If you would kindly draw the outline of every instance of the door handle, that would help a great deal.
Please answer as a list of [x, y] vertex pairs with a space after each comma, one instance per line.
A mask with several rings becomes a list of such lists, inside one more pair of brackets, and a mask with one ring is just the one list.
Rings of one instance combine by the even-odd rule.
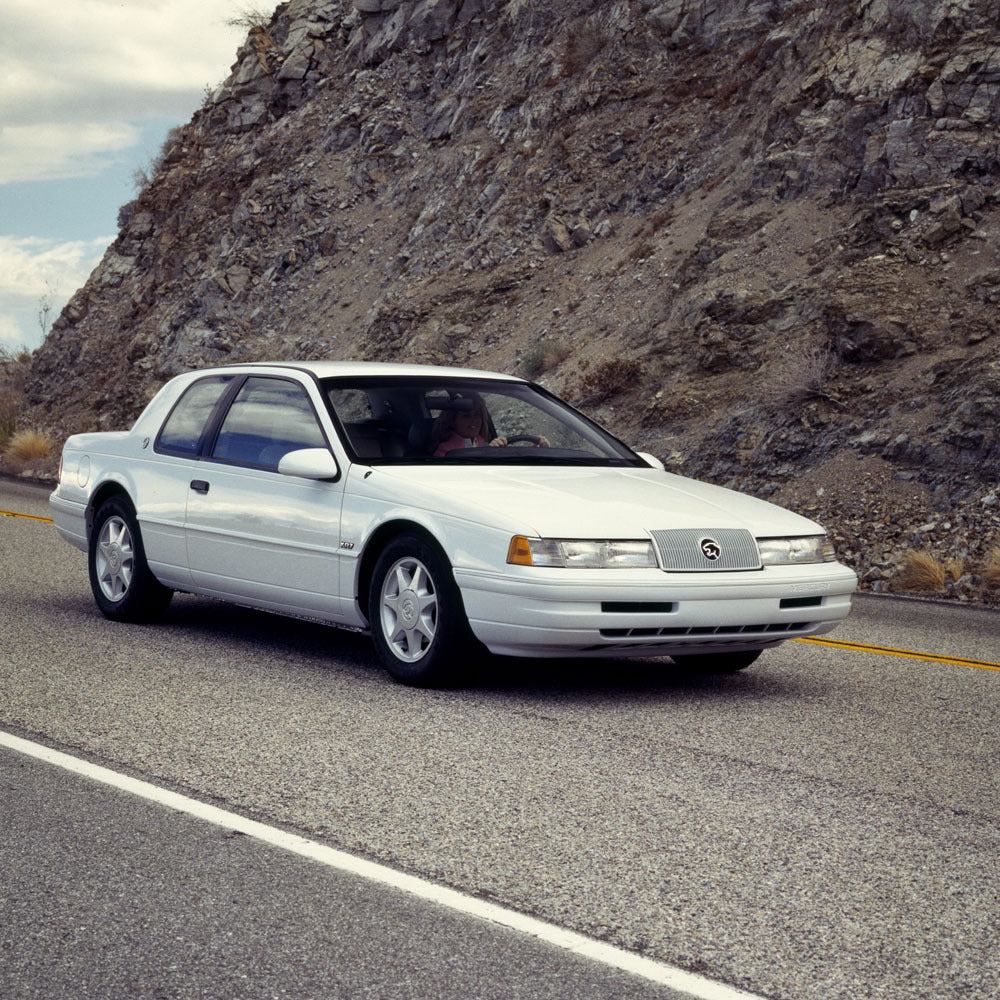
[[209, 482], [202, 480], [192, 480], [190, 484], [191, 489], [202, 494], [206, 494], [209, 490]]

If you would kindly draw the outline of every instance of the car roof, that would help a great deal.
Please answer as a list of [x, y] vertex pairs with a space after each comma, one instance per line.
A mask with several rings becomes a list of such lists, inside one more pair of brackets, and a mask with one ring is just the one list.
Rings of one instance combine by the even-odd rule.
[[131, 427], [133, 432], [145, 432], [161, 424], [169, 410], [183, 391], [195, 381], [205, 376], [254, 372], [273, 373], [283, 371], [299, 371], [317, 379], [374, 377], [378, 378], [405, 377], [415, 378], [423, 376], [438, 379], [480, 378], [524, 384], [526, 380], [515, 376], [494, 372], [453, 367], [381, 362], [337, 361], [306, 361], [247, 362], [193, 369], [176, 376], [166, 383], [147, 405]]
[[374, 376], [379, 377], [408, 376], [415, 377], [424, 376], [458, 378], [484, 378], [516, 382], [524, 382], [520, 377], [495, 372], [446, 366], [441, 366], [385, 362], [333, 361], [292, 361], [243, 363], [227, 367], [243, 370], [259, 368], [280, 369], [292, 369], [307, 372], [320, 379], [336, 377], [355, 377]]

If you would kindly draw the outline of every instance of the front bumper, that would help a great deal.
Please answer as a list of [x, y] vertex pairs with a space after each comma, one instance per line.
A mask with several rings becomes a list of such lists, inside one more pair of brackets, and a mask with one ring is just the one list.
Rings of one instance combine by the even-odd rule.
[[792, 567], [771, 567], [754, 572], [666, 573], [660, 570], [543, 570], [523, 567], [502, 576], [474, 570], [455, 570], [473, 634], [494, 654], [544, 656], [608, 656], [690, 654], [763, 649], [791, 638], [827, 633], [848, 615], [858, 579], [850, 569], [837, 563]]

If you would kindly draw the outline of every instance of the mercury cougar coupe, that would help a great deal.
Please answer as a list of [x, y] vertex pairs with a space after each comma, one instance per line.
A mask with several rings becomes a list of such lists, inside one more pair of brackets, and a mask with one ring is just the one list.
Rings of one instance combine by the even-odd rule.
[[156, 394], [129, 431], [74, 434], [65, 444], [51, 506], [60, 536], [88, 554], [90, 584], [98, 607], [110, 619], [139, 622], [160, 616], [177, 590], [369, 632], [384, 666], [400, 682], [430, 686], [453, 676], [467, 664], [470, 649], [524, 657], [668, 656], [676, 663], [724, 673], [748, 667], [765, 649], [792, 638], [826, 633], [848, 614], [857, 577], [838, 561], [822, 526], [767, 502], [668, 473], [655, 457], [638, 453], [536, 384], [508, 375], [417, 365], [318, 362], [235, 365], [189, 372], [172, 379]]

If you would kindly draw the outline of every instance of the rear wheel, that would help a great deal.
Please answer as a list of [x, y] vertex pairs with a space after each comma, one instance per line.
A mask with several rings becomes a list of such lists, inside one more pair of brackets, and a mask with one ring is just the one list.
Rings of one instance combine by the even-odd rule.
[[95, 518], [90, 540], [88, 564], [91, 587], [96, 603], [105, 616], [115, 620], [136, 622], [150, 620], [160, 616], [171, 601], [173, 592], [158, 582], [148, 566], [137, 521], [130, 505], [120, 497], [112, 497], [101, 506]]
[[761, 654], [763, 650], [752, 650], [735, 652], [682, 655], [671, 655], [671, 659], [679, 666], [688, 669], [692, 669], [703, 673], [714, 674], [734, 673], [747, 668], [755, 662]]
[[442, 684], [454, 677], [458, 667], [457, 660], [468, 644], [469, 632], [460, 595], [447, 560], [434, 543], [415, 535], [405, 534], [392, 539], [377, 559], [369, 592], [369, 614], [375, 646], [381, 661], [393, 678], [402, 683], [420, 686]]

